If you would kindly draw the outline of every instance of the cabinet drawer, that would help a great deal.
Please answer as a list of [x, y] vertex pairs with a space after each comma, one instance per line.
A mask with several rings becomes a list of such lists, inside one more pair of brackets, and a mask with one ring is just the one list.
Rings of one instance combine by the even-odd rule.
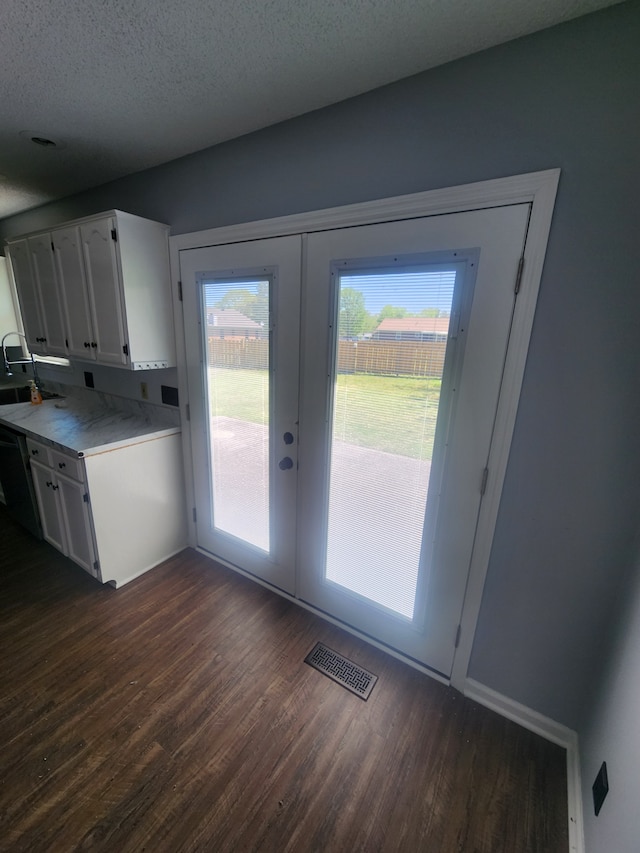
[[44, 465], [51, 467], [51, 448], [46, 445], [27, 437], [26, 441], [29, 457], [38, 461]]
[[82, 460], [80, 459], [53, 449], [49, 449], [50, 463], [52, 468], [56, 471], [81, 482], [84, 482], [84, 470]]

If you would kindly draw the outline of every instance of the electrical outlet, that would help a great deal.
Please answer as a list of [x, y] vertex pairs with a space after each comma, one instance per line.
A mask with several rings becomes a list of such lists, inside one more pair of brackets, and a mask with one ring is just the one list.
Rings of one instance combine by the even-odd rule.
[[606, 762], [603, 762], [594, 782], [592, 788], [595, 815], [598, 816], [605, 798], [609, 790], [607, 769]]
[[143, 400], [148, 400], [148, 387], [146, 382], [141, 382], [140, 384], [141, 396]]

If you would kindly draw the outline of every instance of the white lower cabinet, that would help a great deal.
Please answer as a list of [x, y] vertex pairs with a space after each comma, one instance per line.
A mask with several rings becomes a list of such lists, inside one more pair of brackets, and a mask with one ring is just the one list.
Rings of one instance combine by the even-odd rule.
[[44, 536], [48, 542], [100, 581], [118, 587], [137, 577], [184, 548], [187, 542], [181, 439], [178, 432], [87, 455], [82, 458], [27, 437], [32, 473]]
[[32, 459], [31, 464], [32, 475], [40, 512], [44, 539], [95, 577], [99, 577], [98, 564], [96, 560], [87, 490], [84, 480], [79, 481], [57, 471], [52, 467]]
[[60, 474], [56, 474], [60, 499], [60, 507], [63, 518], [63, 527], [66, 539], [66, 555], [84, 569], [95, 577], [100, 577], [99, 566], [96, 556], [90, 513], [90, 509], [85, 482], [80, 483]]

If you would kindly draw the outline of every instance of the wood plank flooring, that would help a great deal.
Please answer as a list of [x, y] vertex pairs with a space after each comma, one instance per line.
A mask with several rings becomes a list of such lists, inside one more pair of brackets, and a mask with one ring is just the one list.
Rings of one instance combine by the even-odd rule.
[[[119, 590], [103, 587], [44, 543], [37, 542], [0, 513], [0, 851], [62, 853], [69, 851], [205, 851], [209, 853], [352, 853], [564, 853], [568, 850], [565, 752], [255, 584], [189, 550]], [[318, 639], [380, 677], [367, 703], [302, 662]]]

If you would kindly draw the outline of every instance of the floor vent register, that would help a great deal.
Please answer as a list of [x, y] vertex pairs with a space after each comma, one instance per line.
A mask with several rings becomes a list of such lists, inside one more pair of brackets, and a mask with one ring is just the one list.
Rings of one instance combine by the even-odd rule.
[[361, 698], [367, 700], [376, 682], [378, 677], [352, 662], [337, 652], [327, 647], [321, 643], [317, 643], [305, 659], [305, 662]]

